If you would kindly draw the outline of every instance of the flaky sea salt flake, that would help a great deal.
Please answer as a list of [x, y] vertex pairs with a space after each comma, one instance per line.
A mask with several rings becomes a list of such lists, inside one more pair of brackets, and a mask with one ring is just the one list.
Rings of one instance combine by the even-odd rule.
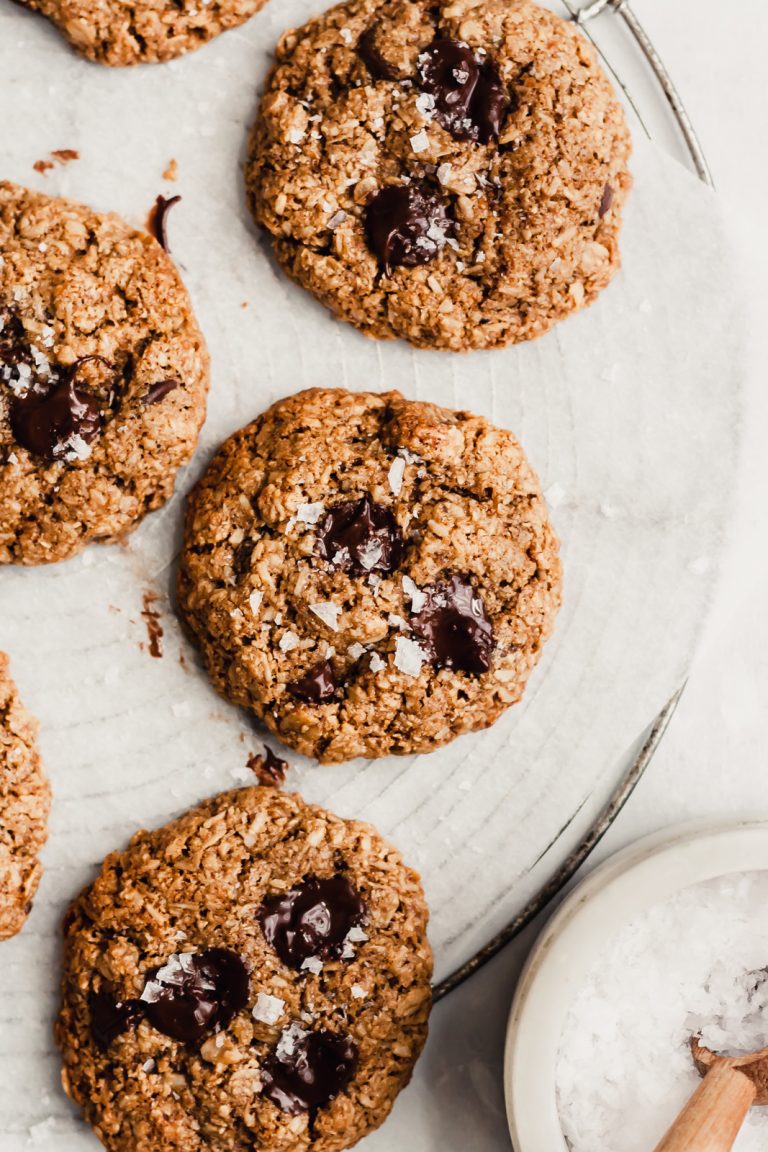
[[330, 628], [334, 631], [338, 631], [338, 617], [341, 609], [331, 601], [324, 601], [308, 605], [310, 610]]
[[256, 998], [256, 1002], [252, 1010], [252, 1017], [263, 1024], [272, 1025], [277, 1023], [285, 1010], [285, 1001], [279, 997], [274, 996], [267, 993], [259, 992]]

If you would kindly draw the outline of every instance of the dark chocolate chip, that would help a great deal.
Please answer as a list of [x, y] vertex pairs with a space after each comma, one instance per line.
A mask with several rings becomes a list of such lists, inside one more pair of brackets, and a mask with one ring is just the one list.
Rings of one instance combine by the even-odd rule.
[[410, 267], [427, 263], [437, 256], [453, 232], [453, 221], [449, 218], [447, 202], [423, 185], [387, 185], [371, 195], [366, 205], [365, 226], [369, 242], [388, 276], [399, 265]]
[[370, 572], [389, 572], [397, 568], [402, 557], [403, 547], [402, 535], [391, 510], [385, 506], [374, 503], [368, 494], [358, 500], [339, 503], [330, 509], [320, 523], [317, 532], [318, 553], [336, 567], [359, 574]]
[[51, 460], [74, 460], [80, 458], [84, 445], [90, 444], [99, 434], [102, 424], [98, 400], [89, 393], [75, 387], [72, 376], [44, 394], [31, 388], [24, 397], [16, 397], [12, 403], [10, 416], [11, 430], [17, 443], [39, 457]]
[[173, 379], [167, 379], [151, 384], [142, 398], [143, 405], [152, 405], [164, 399], [166, 395], [180, 386], [180, 381]]
[[288, 691], [297, 698], [307, 703], [317, 704], [326, 702], [334, 696], [337, 688], [337, 683], [333, 667], [330, 660], [322, 660], [311, 667], [305, 675], [287, 684]]
[[98, 1047], [102, 1050], [108, 1049], [118, 1035], [137, 1025], [144, 1014], [144, 1005], [140, 1000], [130, 999], [123, 1001], [117, 999], [106, 989], [91, 994], [89, 1001], [91, 1032]]
[[170, 209], [181, 200], [181, 196], [177, 195], [166, 199], [163, 195], [157, 195], [155, 205], [150, 214], [150, 228], [158, 242], [166, 252], [170, 252], [167, 236], [167, 215]]
[[443, 39], [434, 42], [418, 59], [418, 82], [423, 91], [433, 96], [435, 102], [434, 118], [457, 139], [477, 141], [484, 144], [498, 138], [509, 99], [498, 68], [494, 61], [486, 55], [481, 60], [465, 43], [450, 39]]
[[372, 25], [363, 33], [358, 42], [357, 47], [358, 54], [365, 64], [372, 76], [377, 79], [396, 80], [399, 75], [398, 70], [386, 60], [379, 50], [376, 43], [377, 25]]
[[174, 1039], [187, 1043], [199, 1041], [206, 1033], [226, 1027], [234, 1015], [246, 1006], [249, 990], [249, 973], [244, 963], [238, 955], [226, 949], [215, 948], [198, 953], [181, 953], [171, 955], [163, 966], [156, 970], [146, 982], [141, 998], [147, 1018], [155, 1028]]
[[285, 760], [277, 756], [268, 745], [265, 745], [263, 753], [250, 756], [247, 762], [248, 767], [253, 771], [262, 785], [278, 787], [284, 783], [289, 765]]
[[286, 965], [298, 970], [306, 959], [316, 957], [322, 960], [337, 958], [342, 955], [346, 937], [350, 930], [361, 923], [365, 914], [365, 905], [357, 890], [344, 875], [337, 875], [324, 880], [310, 876], [292, 890], [266, 897], [257, 914], [265, 938]]
[[449, 667], [478, 676], [489, 670], [494, 642], [493, 630], [482, 600], [466, 576], [453, 575], [447, 579], [424, 588], [427, 599], [420, 611], [411, 618], [412, 627], [422, 640], [435, 668]]
[[262, 1092], [283, 1111], [291, 1115], [309, 1112], [313, 1113], [328, 1103], [347, 1087], [355, 1073], [358, 1057], [357, 1046], [348, 1035], [323, 1029], [308, 1033], [294, 1025], [283, 1032], [275, 1050], [266, 1060], [262, 1068]]
[[599, 208], [599, 217], [602, 218], [607, 214], [611, 207], [614, 199], [614, 190], [610, 184], [606, 184], [604, 187]]

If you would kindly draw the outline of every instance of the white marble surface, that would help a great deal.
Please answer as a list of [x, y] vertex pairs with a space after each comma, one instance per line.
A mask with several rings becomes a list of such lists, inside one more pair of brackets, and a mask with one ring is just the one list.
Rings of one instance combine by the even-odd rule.
[[[767, 246], [763, 217], [765, 162], [760, 148], [767, 109], [762, 51], [768, 29], [768, 8], [763, 0], [740, 0], [738, 22], [715, 0], [635, 0], [636, 10], [646, 24], [685, 97], [711, 163], [720, 193], [728, 206], [733, 242], [748, 288], [751, 311], [750, 390], [741, 494], [720, 594], [684, 698], [668, 736], [640, 788], [599, 851], [600, 856], [650, 829], [698, 814], [768, 810], [763, 781], [768, 740], [768, 709], [763, 704], [768, 688], [768, 607], [763, 596], [768, 566], [768, 532], [759, 499], [766, 486], [768, 467], [761, 439], [768, 409], [761, 369], [766, 349], [765, 321], [768, 291], [763, 273]], [[509, 1148], [501, 1089], [501, 1051], [505, 1020], [522, 944], [501, 955], [486, 970], [436, 1009], [428, 1050], [417, 1071], [414, 1085], [403, 1095], [390, 1122], [364, 1145], [368, 1151], [389, 1152], [402, 1146], [413, 1152], [494, 1151]], [[7, 1152], [21, 1152], [27, 1141], [22, 1136]]]

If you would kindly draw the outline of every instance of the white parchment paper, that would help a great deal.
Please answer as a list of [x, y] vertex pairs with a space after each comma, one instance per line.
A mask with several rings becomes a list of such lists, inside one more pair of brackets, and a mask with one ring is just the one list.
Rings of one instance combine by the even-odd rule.
[[[64, 908], [106, 852], [123, 844], [138, 826], [155, 826], [206, 795], [252, 778], [244, 762], [260, 743], [246, 717], [214, 696], [173, 619], [170, 598], [185, 493], [222, 439], [281, 395], [312, 385], [401, 390], [410, 396], [473, 409], [516, 431], [542, 477], [562, 540], [566, 579], [565, 608], [523, 703], [487, 732], [462, 739], [433, 755], [319, 769], [293, 756], [289, 784], [342, 814], [370, 819], [393, 838], [422, 873], [430, 905], [438, 976], [451, 970], [500, 928], [542, 878], [539, 859], [578, 810], [589, 811], [611, 787], [619, 758], [684, 678], [709, 599], [729, 510], [739, 406], [739, 324], [715, 196], [675, 163], [638, 140], [623, 245], [624, 271], [597, 304], [534, 343], [500, 352], [456, 355], [413, 351], [403, 343], [374, 343], [341, 324], [278, 272], [245, 212], [239, 165], [272, 46], [283, 28], [308, 18], [318, 0], [273, 0], [256, 19], [186, 59], [164, 66], [113, 72], [78, 60], [42, 20], [10, 5], [0, 8], [0, 175], [120, 213], [141, 227], [158, 191], [184, 196], [168, 220], [172, 248], [193, 296], [214, 359], [209, 414], [197, 456], [179, 482], [179, 495], [121, 546], [93, 547], [71, 562], [48, 568], [0, 571], [0, 648], [8, 651], [25, 700], [42, 721], [41, 745], [55, 795], [44, 882], [24, 934], [0, 948], [0, 1146], [13, 1152], [26, 1146], [29, 1126], [39, 1147], [58, 1152], [96, 1147], [57, 1088], [58, 1065], [49, 1030], [56, 1003], [58, 928]], [[164, 658], [149, 657], [140, 605], [147, 590], [159, 593], [164, 633]], [[31, 165], [61, 147], [80, 150], [81, 159], [41, 177]], [[161, 175], [172, 157], [178, 161], [179, 181], [165, 186]]]

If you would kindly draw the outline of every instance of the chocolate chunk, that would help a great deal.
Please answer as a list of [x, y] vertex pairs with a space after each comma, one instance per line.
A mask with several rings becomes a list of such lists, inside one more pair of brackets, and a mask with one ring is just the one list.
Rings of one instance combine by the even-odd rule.
[[173, 379], [166, 379], [150, 385], [142, 398], [143, 405], [152, 405], [160, 401], [173, 390], [180, 386], [180, 381]]
[[163, 195], [158, 195], [149, 217], [149, 229], [166, 252], [170, 252], [167, 236], [167, 215], [170, 209], [181, 200], [181, 196], [177, 195], [166, 199]]
[[454, 574], [448, 579], [423, 588], [427, 599], [420, 611], [411, 618], [412, 629], [421, 638], [434, 666], [438, 668], [447, 666], [470, 674], [479, 675], [489, 670], [494, 643], [493, 630], [482, 600], [475, 591], [468, 577]]
[[356, 1070], [358, 1054], [356, 1043], [347, 1035], [322, 1029], [308, 1033], [294, 1025], [283, 1032], [275, 1050], [266, 1060], [262, 1068], [262, 1092], [283, 1111], [291, 1115], [316, 1111], [331, 1101], [349, 1084]]
[[117, 1036], [138, 1024], [144, 1013], [144, 1005], [140, 1000], [132, 999], [122, 1001], [117, 999], [107, 990], [91, 993], [89, 1001], [91, 1032], [98, 1047], [102, 1050], [108, 1049]]
[[174, 1039], [188, 1043], [197, 1042], [208, 1032], [225, 1028], [235, 1014], [246, 1006], [249, 990], [249, 974], [241, 958], [230, 950], [215, 948], [198, 953], [174, 953], [147, 981], [141, 996], [147, 1018], [155, 1028]]
[[498, 68], [494, 61], [487, 56], [479, 59], [466, 43], [450, 39], [437, 40], [420, 56], [418, 64], [418, 82], [423, 91], [435, 97], [434, 118], [458, 140], [470, 140], [486, 144], [498, 138], [509, 99]]
[[381, 79], [396, 80], [399, 75], [398, 70], [386, 60], [379, 50], [376, 41], [377, 25], [373, 24], [365, 31], [360, 38], [357, 45], [357, 52], [374, 78]]
[[72, 374], [48, 392], [41, 392], [31, 388], [24, 397], [15, 397], [11, 407], [10, 420], [12, 433], [17, 443], [37, 456], [50, 460], [73, 460], [85, 458], [88, 454], [88, 446], [99, 434], [102, 424], [98, 400], [89, 393], [75, 387]]
[[365, 212], [365, 225], [369, 243], [388, 276], [399, 265], [410, 267], [427, 263], [436, 257], [453, 233], [453, 223], [448, 214], [448, 203], [423, 185], [387, 185], [369, 197]]
[[287, 684], [288, 691], [297, 698], [305, 702], [315, 704], [327, 702], [335, 695], [337, 684], [333, 667], [330, 660], [323, 660], [312, 666], [306, 674], [298, 679]]
[[257, 917], [266, 939], [286, 965], [298, 970], [306, 959], [313, 957], [323, 960], [338, 958], [342, 953], [347, 935], [352, 928], [360, 924], [365, 915], [365, 906], [358, 892], [344, 875], [338, 875], [325, 879], [309, 876], [300, 884], [287, 892], [267, 897], [258, 912]]
[[397, 568], [402, 557], [403, 547], [402, 535], [391, 510], [385, 506], [374, 503], [368, 494], [359, 500], [339, 503], [331, 508], [320, 523], [317, 533], [318, 553], [336, 567], [361, 574], [374, 571], [389, 572]]
[[277, 756], [268, 745], [264, 745], [264, 751], [260, 754], [254, 754], [248, 758], [247, 765], [256, 775], [261, 785], [278, 787], [284, 783], [289, 765], [285, 760]]
[[602, 194], [599, 210], [599, 217], [602, 218], [607, 214], [611, 207], [614, 199], [614, 190], [610, 184], [605, 184]]

